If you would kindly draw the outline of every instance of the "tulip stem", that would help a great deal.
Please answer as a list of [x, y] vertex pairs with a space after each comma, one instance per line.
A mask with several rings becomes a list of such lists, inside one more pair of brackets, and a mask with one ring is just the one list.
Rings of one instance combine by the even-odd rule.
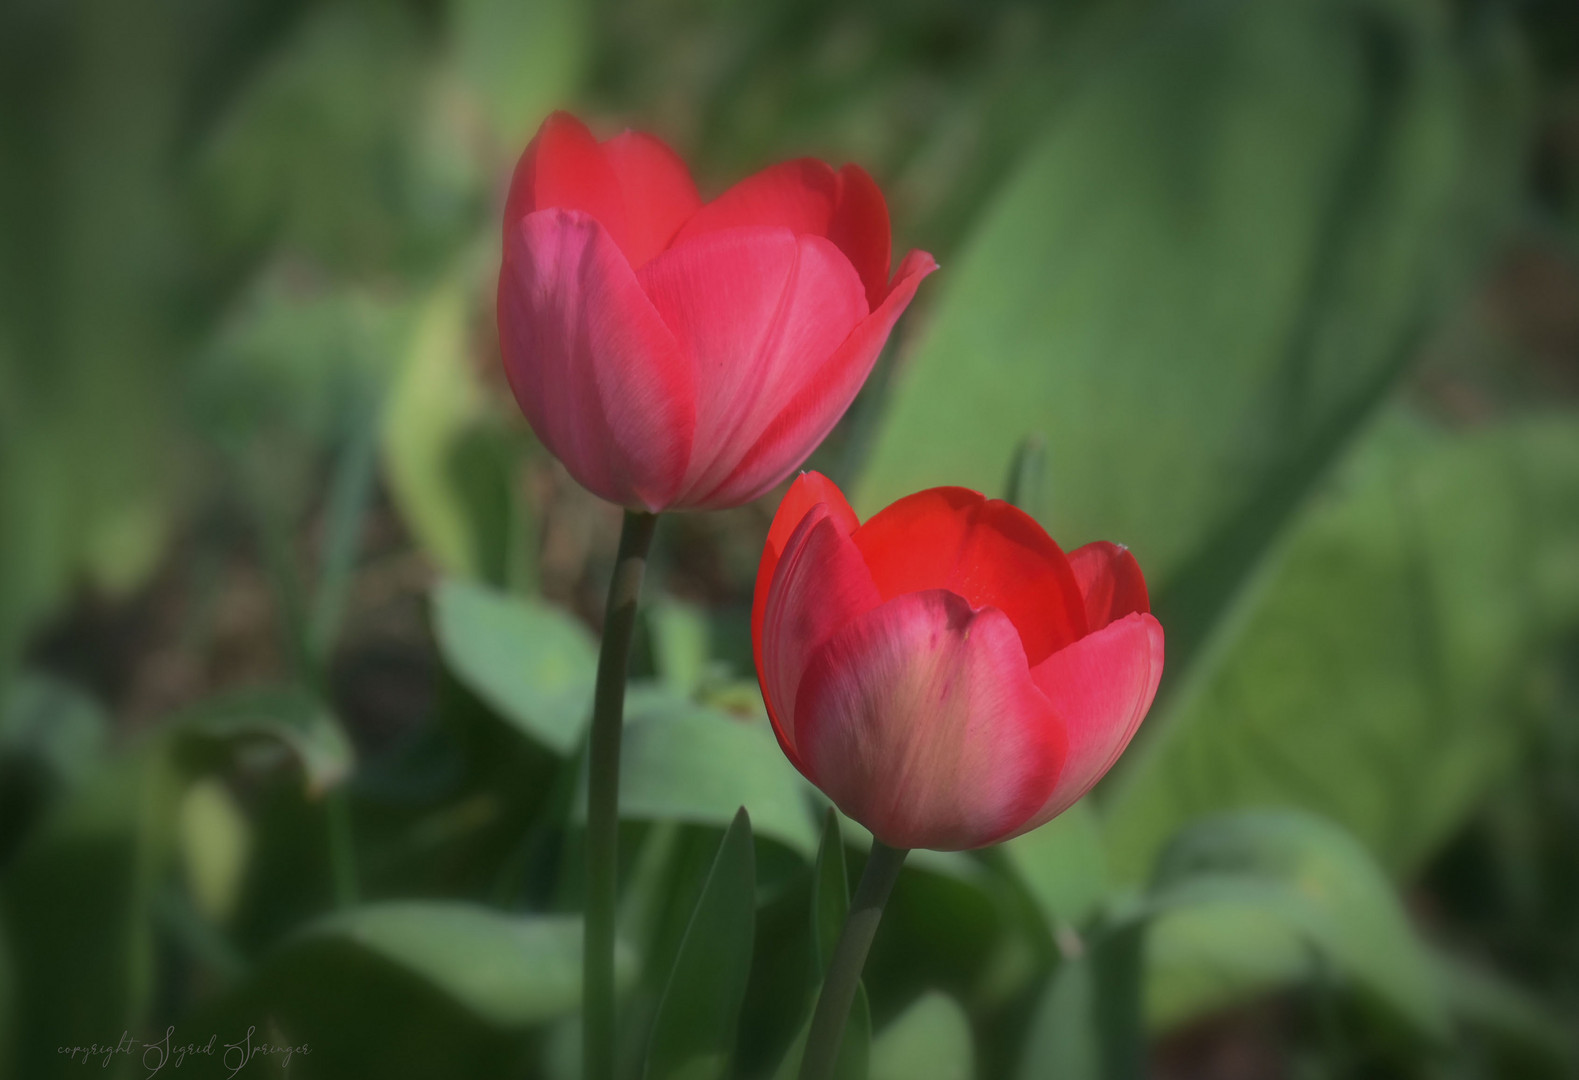
[[646, 563], [657, 517], [649, 512], [625, 511], [617, 558], [610, 585], [596, 680], [588, 758], [588, 800], [586, 838], [585, 923], [583, 958], [584, 1077], [588, 1080], [612, 1080], [614, 1073], [615, 1030], [614, 971], [619, 781], [623, 712], [629, 651]]
[[884, 844], [874, 838], [865, 868], [851, 903], [850, 909], [830, 963], [813, 1016], [804, 1051], [799, 1076], [801, 1080], [827, 1080], [832, 1076], [852, 1003], [855, 997], [867, 956], [888, 899], [908, 852]]

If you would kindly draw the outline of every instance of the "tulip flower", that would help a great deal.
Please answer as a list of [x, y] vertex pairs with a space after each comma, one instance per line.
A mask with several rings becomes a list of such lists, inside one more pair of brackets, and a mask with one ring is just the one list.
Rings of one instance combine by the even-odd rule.
[[620, 749], [626, 664], [648, 547], [658, 511], [732, 507], [752, 500], [776, 485], [807, 457], [848, 408], [921, 280], [937, 266], [927, 253], [911, 252], [890, 280], [891, 238], [885, 198], [864, 170], [803, 159], [768, 168], [704, 204], [684, 163], [662, 141], [630, 131], [601, 143], [576, 118], [557, 112], [547, 119], [517, 163], [506, 202], [496, 311], [506, 375], [518, 403], [538, 436], [582, 486], [626, 510], [608, 602], [589, 737], [583, 1000], [584, 1069], [589, 1080], [610, 1080], [614, 1071], [614, 919]]
[[631, 131], [599, 143], [579, 120], [558, 112], [546, 120], [516, 166], [507, 201], [497, 311], [506, 372], [515, 397], [538, 436], [583, 486], [610, 502], [638, 511], [723, 508], [750, 502], [778, 484], [809, 455], [847, 409], [921, 280], [937, 266], [929, 254], [912, 251], [890, 281], [890, 225], [884, 196], [863, 169], [804, 159], [774, 165], [703, 204], [684, 162], [657, 138]]
[[937, 488], [907, 496], [861, 524], [837, 487], [818, 473], [805, 473], [794, 482], [775, 516], [757, 576], [752, 625], [757, 669], [774, 730], [790, 761], [843, 811], [891, 848], [968, 849], [994, 843], [1033, 829], [1068, 808], [1103, 776], [1126, 747], [1152, 702], [1163, 667], [1163, 629], [1151, 614], [1143, 574], [1127, 549], [1111, 543], [1091, 543], [1066, 555], [1032, 518], [1009, 504], [960, 488]]

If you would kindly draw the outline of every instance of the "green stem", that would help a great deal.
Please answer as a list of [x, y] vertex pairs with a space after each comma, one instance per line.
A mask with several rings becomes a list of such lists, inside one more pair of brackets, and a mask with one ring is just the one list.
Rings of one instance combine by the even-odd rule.
[[624, 700], [629, 650], [647, 557], [657, 519], [655, 514], [627, 510], [609, 592], [598, 668], [589, 745], [585, 925], [583, 969], [584, 1023], [584, 1077], [588, 1080], [613, 1080], [615, 1042], [614, 972], [619, 774]]
[[812, 1020], [801, 1064], [800, 1080], [825, 1080], [832, 1076], [850, 1010], [867, 956], [888, 899], [908, 852], [888, 846], [874, 839], [868, 859], [829, 967]]

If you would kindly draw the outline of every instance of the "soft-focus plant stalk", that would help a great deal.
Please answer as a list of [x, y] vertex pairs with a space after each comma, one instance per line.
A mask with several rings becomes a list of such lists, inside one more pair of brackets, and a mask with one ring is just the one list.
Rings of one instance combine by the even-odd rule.
[[586, 840], [586, 890], [583, 965], [584, 1033], [584, 1077], [588, 1080], [613, 1080], [615, 1047], [614, 968], [619, 777], [623, 713], [629, 650], [649, 549], [657, 519], [655, 514], [626, 510], [617, 558], [610, 586], [599, 659], [588, 756], [588, 810]]
[[863, 968], [885, 906], [908, 852], [882, 843], [874, 838], [868, 859], [831, 961], [813, 1016], [801, 1064], [800, 1080], [827, 1080], [831, 1077]]
[[[269, 489], [266, 472], [259, 460], [232, 451], [230, 461], [254, 516], [266, 569], [279, 609], [285, 647], [298, 681], [327, 705], [329, 701], [328, 674], [329, 657], [340, 628], [345, 594], [355, 559], [356, 543], [369, 504], [376, 465], [376, 406], [369, 402], [358, 428], [340, 457], [330, 496], [324, 559], [314, 603], [309, 603], [278, 493]], [[331, 892], [337, 909], [353, 908], [360, 900], [359, 872], [347, 779], [342, 778], [322, 796], [329, 863]]]

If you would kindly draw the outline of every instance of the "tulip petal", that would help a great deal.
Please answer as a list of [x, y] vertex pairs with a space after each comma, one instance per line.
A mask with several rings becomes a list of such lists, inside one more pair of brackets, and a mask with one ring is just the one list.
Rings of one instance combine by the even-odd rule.
[[1132, 553], [1125, 546], [1105, 541], [1098, 541], [1084, 545], [1069, 554], [1069, 562], [1084, 598], [1088, 625], [1093, 632], [1131, 613], [1146, 613], [1150, 611], [1147, 589], [1142, 573]]
[[642, 290], [624, 255], [598, 221], [580, 212], [551, 209], [531, 213], [507, 234], [498, 293], [498, 323], [507, 376], [516, 399], [538, 436], [585, 488], [618, 505], [656, 511], [669, 505], [684, 475], [696, 424], [693, 367]]
[[1004, 614], [992, 609], [974, 611], [963, 598], [943, 589], [903, 595], [847, 622], [812, 658], [797, 690], [794, 736], [808, 776], [845, 812], [886, 843], [900, 848], [963, 849], [989, 844], [1019, 827], [1053, 792], [1065, 755], [1065, 733], [1051, 705], [1030, 679], [1018, 633]]
[[826, 236], [838, 195], [839, 181], [833, 169], [822, 161], [810, 157], [778, 163], [738, 182], [699, 210], [685, 224], [675, 239], [676, 244], [709, 232], [740, 227], [781, 226], [798, 233]]
[[865, 170], [855, 164], [846, 164], [838, 173], [838, 195], [827, 230], [828, 238], [843, 251], [857, 270], [866, 288], [869, 307], [875, 311], [890, 292], [889, 272], [892, 255], [891, 225], [885, 198], [876, 183]]
[[858, 519], [839, 488], [819, 472], [807, 471], [797, 477], [781, 501], [769, 530], [755, 581], [751, 621], [751, 631], [755, 667], [769, 718], [782, 749], [797, 768], [801, 767], [769, 690], [769, 680], [764, 663], [763, 648], [767, 602], [779, 562], [798, 526], [815, 510], [823, 511], [828, 521], [844, 536], [848, 537], [858, 525]]
[[741, 181], [693, 214], [675, 238], [675, 245], [708, 232], [738, 227], [783, 226], [797, 233], [827, 237], [846, 255], [862, 279], [870, 308], [875, 308], [888, 291], [888, 270], [892, 256], [889, 218], [885, 199], [868, 174], [850, 164], [837, 172], [820, 160], [805, 158], [776, 164]]
[[679, 229], [701, 204], [697, 188], [684, 161], [659, 139], [641, 132], [628, 131], [607, 141], [602, 148], [621, 190], [629, 233], [627, 241], [621, 245], [633, 267], [638, 269], [666, 248]]
[[849, 540], [848, 527], [826, 503], [817, 503], [810, 508], [787, 542], [766, 593], [760, 633], [754, 634], [759, 678], [777, 736], [788, 757], [804, 772], [794, 728], [796, 693], [810, 657], [844, 624], [882, 603], [860, 554]]
[[1029, 831], [1067, 809], [1092, 788], [1116, 761], [1131, 740], [1152, 703], [1163, 671], [1164, 637], [1160, 623], [1148, 613], [1131, 613], [1056, 653], [1031, 670], [1031, 677], [1065, 722], [1068, 734], [1068, 757], [1056, 788], [1042, 806], [1018, 832]]
[[[720, 504], [713, 494], [727, 481], [787, 400], [799, 394], [867, 313], [862, 285], [847, 259], [826, 239], [775, 228], [731, 228], [679, 242], [644, 267], [637, 275], [653, 304], [694, 364], [698, 392], [696, 438], [678, 504], [694, 508]], [[800, 461], [785, 462], [774, 482]]]
[[513, 173], [505, 208], [504, 227], [507, 239], [525, 217], [536, 211], [555, 208], [580, 211], [598, 221], [622, 249], [626, 249], [628, 229], [624, 198], [619, 180], [595, 137], [579, 119], [563, 111], [550, 114], [521, 156]]
[[722, 485], [707, 496], [706, 505], [733, 506], [754, 500], [780, 482], [785, 472], [804, 461], [832, 430], [864, 384], [893, 327], [913, 297], [920, 281], [938, 267], [926, 252], [911, 252], [902, 263], [894, 285], [879, 307], [858, 324], [838, 349], [810, 376], [802, 380], [799, 392], [780, 400], [778, 413]]
[[1011, 505], [963, 488], [943, 487], [920, 492], [898, 500], [863, 524], [854, 535], [884, 599], [928, 589], [948, 589], [964, 597], [974, 608], [993, 607], [1003, 612], [1018, 631], [1031, 666], [1085, 635], [1084, 603], [1065, 555], [1033, 518]]
[[756, 662], [759, 675], [762, 668], [760, 648], [767, 597], [780, 558], [796, 528], [815, 506], [824, 505], [841, 533], [848, 536], [858, 527], [859, 521], [842, 492], [830, 479], [815, 471], [807, 471], [800, 474], [790, 486], [780, 503], [769, 529], [755, 582], [752, 618], [752, 637], [757, 649]]

